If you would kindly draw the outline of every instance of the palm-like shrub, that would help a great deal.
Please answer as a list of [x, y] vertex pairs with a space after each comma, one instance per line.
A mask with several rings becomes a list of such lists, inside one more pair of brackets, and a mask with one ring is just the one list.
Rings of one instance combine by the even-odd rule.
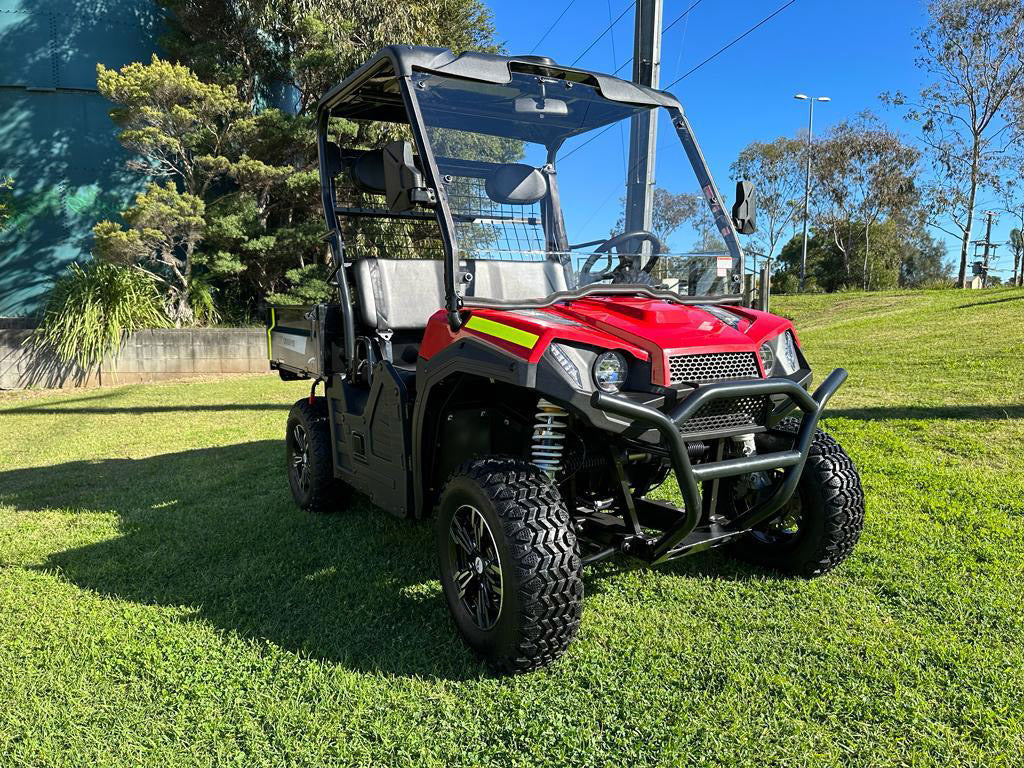
[[163, 301], [153, 276], [137, 268], [107, 263], [91, 263], [84, 266], [71, 264], [67, 274], [60, 279], [49, 294], [40, 325], [31, 338], [35, 346], [50, 348], [64, 364], [75, 363], [85, 370], [98, 366], [107, 356], [115, 360], [126, 336], [139, 329], [170, 326], [163, 309]]

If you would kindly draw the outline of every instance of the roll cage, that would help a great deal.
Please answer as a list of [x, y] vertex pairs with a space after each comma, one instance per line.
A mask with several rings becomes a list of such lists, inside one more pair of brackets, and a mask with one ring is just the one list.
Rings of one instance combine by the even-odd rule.
[[[625, 105], [666, 109], [728, 250], [742, 276], [745, 258], [732, 222], [680, 103], [670, 94], [601, 73], [558, 65], [546, 57], [506, 56], [469, 52], [457, 55], [444, 48], [399, 45], [387, 47], [322, 97], [317, 110], [317, 140], [322, 200], [340, 300], [346, 363], [351, 367], [357, 345], [346, 248], [340, 224], [335, 177], [340, 173], [338, 152], [329, 139], [330, 118], [345, 118], [408, 125], [428, 194], [424, 201], [433, 211], [414, 210], [388, 214], [377, 212], [372, 215], [437, 222], [443, 251], [445, 308], [451, 328], [456, 331], [462, 324], [461, 308], [532, 308], [549, 306], [560, 301], [596, 295], [640, 295], [681, 303], [740, 303], [741, 295], [683, 297], [673, 291], [642, 285], [590, 285], [558, 291], [543, 299], [515, 300], [460, 296], [457, 287], [460, 254], [456, 236], [456, 218], [446, 194], [436, 194], [442, 187], [438, 160], [429, 141], [413, 79], [419, 72], [500, 85], [510, 83], [514, 74], [526, 74], [595, 86], [603, 99]], [[578, 132], [568, 129], [560, 133], [555, 130], [546, 142], [549, 165], [554, 166], [561, 143]], [[550, 225], [545, 226], [550, 251], [552, 238]], [[509, 131], [508, 138], [528, 138]], [[553, 237], [564, 240], [564, 230]], [[560, 223], [562, 212], [554, 211]]]

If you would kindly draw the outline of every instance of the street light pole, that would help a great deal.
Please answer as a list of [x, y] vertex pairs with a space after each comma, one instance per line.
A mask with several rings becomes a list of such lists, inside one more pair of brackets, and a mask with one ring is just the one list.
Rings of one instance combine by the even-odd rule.
[[806, 163], [805, 192], [803, 210], [803, 241], [799, 283], [799, 291], [803, 292], [805, 288], [806, 267], [808, 243], [808, 219], [812, 148], [813, 126], [813, 109], [815, 101], [826, 102], [831, 101], [830, 97], [810, 97], [801, 93], [794, 95], [795, 99], [808, 101], [809, 105]]

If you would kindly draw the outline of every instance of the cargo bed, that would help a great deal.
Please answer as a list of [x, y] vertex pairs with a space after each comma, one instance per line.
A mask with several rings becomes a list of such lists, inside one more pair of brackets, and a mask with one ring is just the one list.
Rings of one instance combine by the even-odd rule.
[[310, 378], [325, 378], [331, 371], [331, 354], [338, 354], [333, 348], [337, 330], [340, 326], [340, 308], [332, 303], [301, 306], [272, 306], [269, 311], [268, 322], [268, 354], [271, 370], [277, 370], [285, 379]]

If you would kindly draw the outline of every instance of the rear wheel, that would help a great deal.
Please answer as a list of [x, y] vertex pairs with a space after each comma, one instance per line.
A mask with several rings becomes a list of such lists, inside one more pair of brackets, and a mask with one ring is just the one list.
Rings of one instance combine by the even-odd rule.
[[[796, 492], [777, 517], [748, 534], [733, 547], [733, 552], [743, 560], [792, 575], [810, 578], [824, 574], [840, 565], [851, 553], [863, 529], [865, 510], [864, 497], [858, 472], [847, 454], [833, 438], [819, 430], [816, 434]], [[796, 427], [791, 423], [784, 423], [777, 432], [776, 437], [787, 436], [791, 439]]]
[[315, 398], [312, 403], [307, 397], [296, 402], [289, 413], [286, 436], [286, 460], [290, 487], [296, 504], [305, 511], [318, 512], [333, 511], [346, 502], [349, 495], [344, 484], [334, 478], [330, 430], [328, 420], [327, 404], [324, 398]]
[[468, 462], [451, 476], [440, 498], [437, 532], [441, 584], [453, 618], [466, 643], [495, 671], [513, 673], [528, 671], [551, 663], [565, 651], [578, 629], [582, 608], [583, 588], [580, 557], [570, 519], [556, 488], [539, 468], [520, 460], [493, 458]]

